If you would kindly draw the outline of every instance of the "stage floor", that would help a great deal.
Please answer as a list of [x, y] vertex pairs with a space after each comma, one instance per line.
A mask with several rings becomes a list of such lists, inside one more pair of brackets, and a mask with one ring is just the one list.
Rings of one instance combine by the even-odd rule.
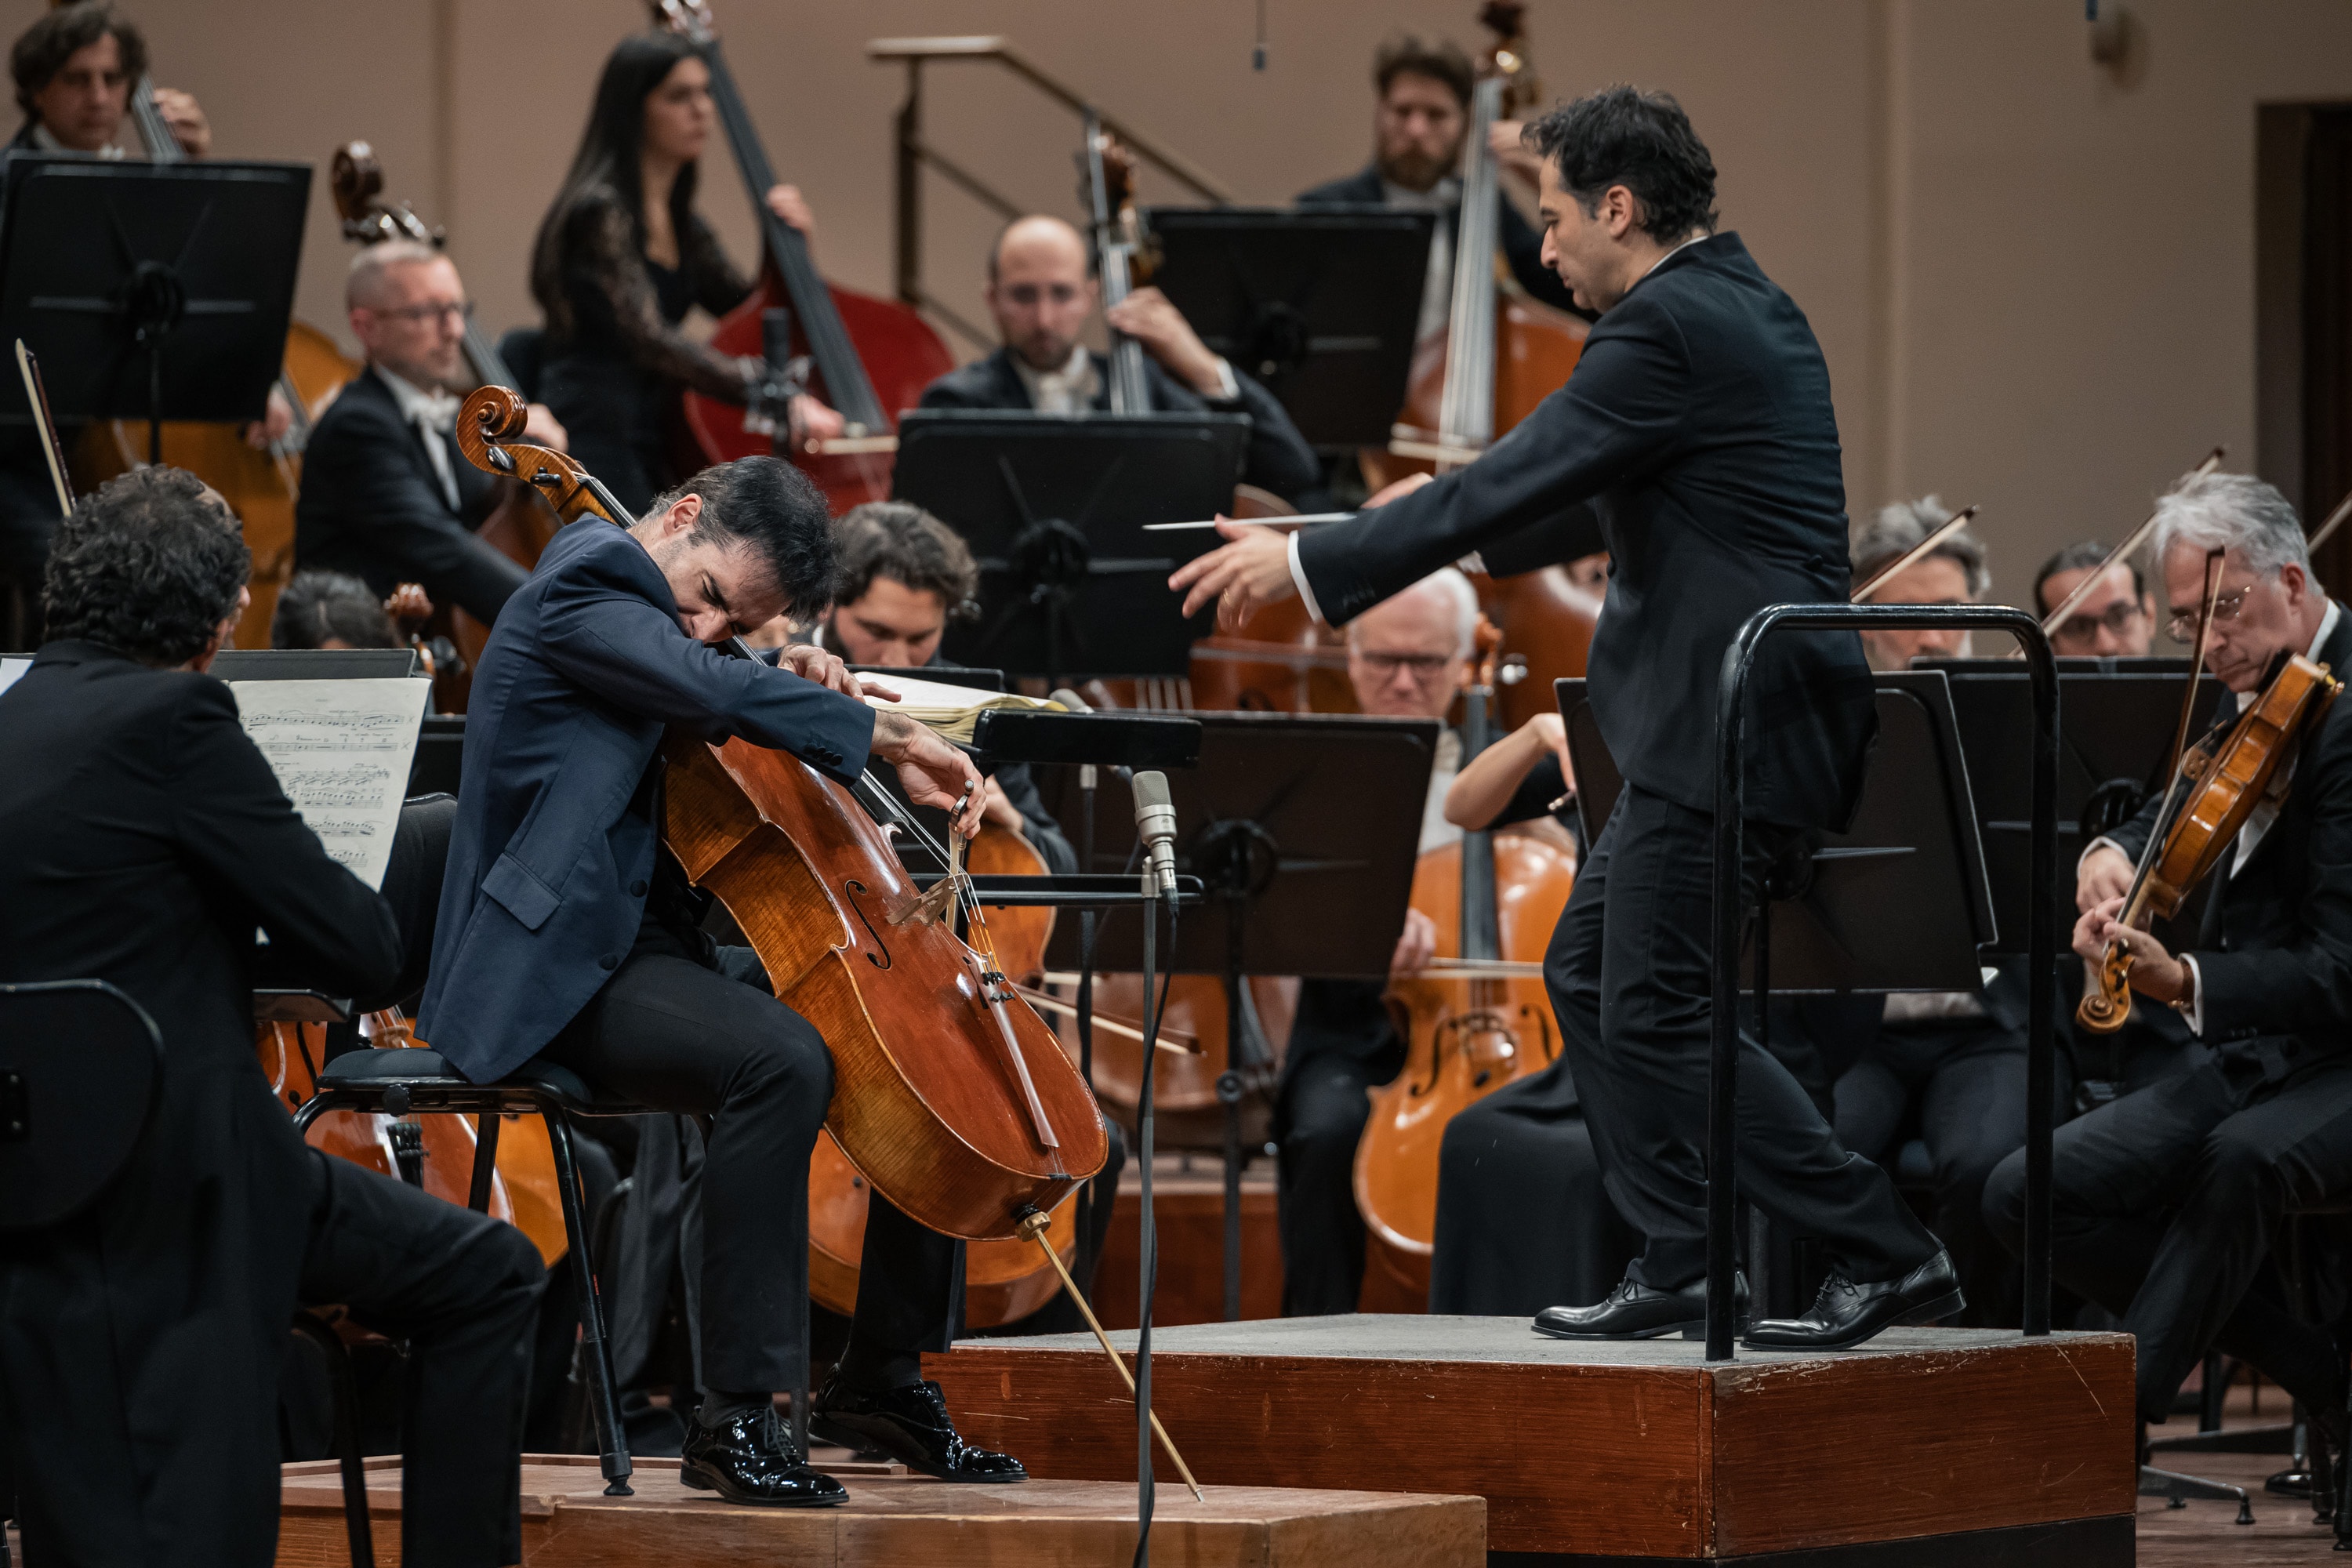
[[[594, 1459], [586, 1457], [526, 1456], [521, 1484], [524, 1568], [600, 1568], [641, 1563], [670, 1568], [742, 1568], [742, 1564], [791, 1563], [796, 1568], [1097, 1568], [1130, 1560], [1137, 1537], [1135, 1484], [1041, 1480], [1009, 1486], [950, 1486], [876, 1466], [834, 1467], [852, 1493], [848, 1503], [824, 1510], [771, 1510], [733, 1505], [678, 1483], [677, 1459], [637, 1459], [631, 1498], [605, 1498]], [[1484, 1504], [1476, 1498], [1215, 1486], [1200, 1503], [1177, 1483], [1157, 1488], [1152, 1536], [1154, 1561], [1194, 1568], [1484, 1568]], [[342, 1568], [348, 1560], [339, 1469], [332, 1461], [286, 1466], [278, 1568]], [[367, 1462], [376, 1562], [399, 1563], [399, 1460]]]
[[[1154, 1331], [1154, 1405], [1202, 1482], [1421, 1489], [1486, 1497], [1489, 1548], [1552, 1562], [1738, 1560], [1846, 1566], [1999, 1561], [2094, 1568], [2132, 1560], [2132, 1343], [2122, 1335], [2063, 1334], [2030, 1341], [2009, 1331], [1895, 1330], [1858, 1352], [1812, 1356], [1754, 1352], [1710, 1366], [1696, 1342], [1577, 1342], [1536, 1336], [1522, 1319], [1355, 1316], [1190, 1326]], [[1035, 1475], [1106, 1480], [1132, 1471], [1133, 1413], [1091, 1338], [969, 1342], [927, 1362], [972, 1441], [1018, 1451]]]

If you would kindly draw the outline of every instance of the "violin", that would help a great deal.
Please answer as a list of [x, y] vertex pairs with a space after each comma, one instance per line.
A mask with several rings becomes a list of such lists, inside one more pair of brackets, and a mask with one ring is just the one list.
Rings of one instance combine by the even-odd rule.
[[[2287, 653], [2227, 731], [2210, 734], [2192, 748], [2175, 747], [2179, 761], [2120, 914], [2121, 923], [2141, 930], [2177, 913], [2189, 894], [2223, 859], [2259, 805], [2283, 799], [2292, 776], [2292, 760], [2305, 733], [2324, 719], [2343, 686], [2326, 668], [2300, 653]], [[2110, 1034], [2121, 1029], [2131, 1015], [2130, 975], [2135, 958], [2120, 941], [2110, 941], [2075, 1016], [2079, 1025], [2095, 1033]], [[2198, 638], [2180, 722], [2184, 738], [2219, 588], [2219, 551], [2209, 556]]]
[[[1540, 968], [1546, 947], [1574, 884], [1574, 854], [1540, 836], [1471, 830], [1454, 843], [1427, 851], [1417, 861], [1411, 900], [1437, 927], [1436, 954], [1424, 973], [1394, 980], [1387, 993], [1408, 1046], [1405, 1065], [1394, 1081], [1370, 1091], [1371, 1108], [1355, 1157], [1352, 1180], [1357, 1205], [1368, 1230], [1367, 1284], [1378, 1274], [1423, 1305], [1429, 1289], [1440, 1149], [1445, 1127], [1458, 1112], [1513, 1081], [1548, 1068], [1561, 1049]], [[1463, 758], [1465, 764], [1493, 741], [1489, 720], [1501, 634], [1483, 621], [1478, 630], [1480, 662], [1465, 695]]]
[[[392, 204], [383, 197], [384, 175], [370, 143], [355, 140], [338, 148], [331, 162], [330, 183], [345, 238], [362, 247], [401, 238], [444, 248], [445, 231], [425, 226], [407, 203]], [[529, 571], [561, 525], [550, 506], [518, 481], [501, 478], [499, 496], [475, 535]], [[465, 712], [472, 673], [486, 645], [490, 628], [454, 604], [435, 614], [426, 638], [446, 637], [458, 658], [435, 671], [436, 704], [443, 712]], [[469, 316], [464, 327], [463, 353], [476, 384], [518, 389], [519, 383], [490, 340]]]
[[[766, 262], [759, 287], [719, 323], [710, 346], [725, 353], [757, 357], [766, 353], [765, 311], [782, 305], [791, 310], [793, 353], [809, 355], [815, 390], [846, 421], [843, 437], [817, 452], [799, 448], [787, 454], [824, 492], [835, 514], [859, 503], [889, 499], [897, 411], [914, 406], [927, 384], [954, 368], [954, 359], [938, 335], [911, 306], [829, 285], [817, 269], [803, 235], [767, 208], [766, 195], [776, 182], [758, 132], [720, 49], [708, 0], [652, 0], [653, 22], [696, 43], [710, 72], [710, 89], [762, 236]], [[772, 438], [745, 430], [740, 410], [696, 391], [683, 394], [683, 420], [704, 463], [769, 453]]]
[[[818, 1028], [833, 1056], [835, 1087], [824, 1126], [854, 1174], [849, 1206], [860, 1209], [873, 1190], [934, 1231], [976, 1242], [1028, 1237], [1025, 1222], [1048, 1215], [1107, 1160], [1108, 1134], [1091, 1093], [1006, 975], [956, 847], [946, 852], [949, 877], [928, 895], [916, 892], [881, 826], [846, 789], [793, 757], [735, 740], [715, 746], [675, 731], [662, 748], [662, 842], [690, 879], [727, 907], [765, 967], [777, 996]], [[468, 396], [457, 424], [459, 447], [480, 468], [513, 475], [545, 497], [566, 523], [592, 516], [620, 523], [625, 516], [603, 486], [568, 457], [520, 440], [526, 407], [511, 389], [486, 386]], [[903, 831], [928, 837], [877, 784], [861, 795]], [[968, 922], [969, 942], [941, 915], [951, 908]], [[821, 1146], [811, 1174], [823, 1176]]]

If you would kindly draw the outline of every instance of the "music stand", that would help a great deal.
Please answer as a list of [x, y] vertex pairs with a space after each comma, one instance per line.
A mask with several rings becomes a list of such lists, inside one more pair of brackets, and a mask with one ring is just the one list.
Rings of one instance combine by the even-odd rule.
[[[1181, 923], [1163, 971], [1221, 976], [1225, 987], [1229, 1067], [1217, 1084], [1225, 1121], [1224, 1307], [1227, 1321], [1239, 1313], [1241, 1106], [1245, 1092], [1270, 1090], [1267, 1057], [1244, 1022], [1243, 988], [1249, 974], [1384, 979], [1408, 908], [1438, 721], [1346, 715], [1202, 712], [1200, 766], [1168, 775], [1178, 828], [1178, 869], [1202, 878], [1208, 900]], [[1091, 824], [1077, 811], [1073, 791], [1050, 801], [1073, 843], [1093, 845], [1085, 871], [1125, 871], [1135, 855], [1136, 828], [1122, 801], [1097, 801]], [[1114, 909], [1099, 923], [1093, 957], [1098, 969], [1139, 969], [1142, 929], [1132, 910]], [[1077, 964], [1076, 935], [1058, 926], [1048, 948], [1048, 966], [1066, 969]]]
[[933, 512], [969, 541], [982, 570], [982, 615], [976, 622], [950, 625], [942, 651], [959, 662], [1041, 677], [1179, 675], [1188, 671], [1191, 643], [1213, 630], [1210, 611], [1186, 619], [1165, 581], [1179, 564], [1223, 542], [1212, 531], [1144, 533], [1143, 524], [1205, 518], [1230, 507], [1251, 424], [1245, 415], [1200, 414], [1068, 417], [1024, 412], [916, 410], [900, 422], [893, 495]]
[[[262, 417], [269, 387], [280, 374], [303, 231], [311, 170], [305, 164], [215, 161], [168, 163], [110, 162], [76, 155], [14, 154], [7, 159], [0, 215], [0, 338], [19, 338], [40, 358], [52, 409], [60, 420], [133, 418], [148, 422], [150, 461], [161, 461], [160, 427], [163, 419], [232, 422]], [[0, 399], [0, 419], [21, 424], [32, 416], [16, 399]]]
[[1152, 279], [1210, 347], [1272, 390], [1308, 443], [1320, 448], [1385, 447], [1407, 393], [1435, 213], [1370, 206], [1297, 208], [1153, 208], [1147, 222], [1162, 255]]

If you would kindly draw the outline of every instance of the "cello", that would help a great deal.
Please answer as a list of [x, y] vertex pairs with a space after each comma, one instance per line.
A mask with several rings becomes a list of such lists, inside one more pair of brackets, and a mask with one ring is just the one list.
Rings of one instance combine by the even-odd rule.
[[[819, 451], [797, 450], [787, 454], [824, 491], [836, 514], [858, 503], [889, 499], [896, 411], [915, 405], [927, 384], [955, 367], [952, 356], [936, 332], [908, 306], [828, 284], [818, 271], [803, 234], [767, 208], [766, 193], [777, 183], [759, 135], [722, 54], [707, 0], [651, 0], [654, 23], [682, 35], [698, 47], [709, 71], [712, 95], [761, 229], [766, 259], [758, 288], [719, 322], [710, 345], [725, 353], [759, 358], [765, 351], [764, 311], [782, 305], [790, 309], [793, 350], [810, 357], [814, 386], [846, 422], [843, 437]], [[772, 438], [744, 430], [740, 411], [691, 389], [683, 395], [684, 421], [705, 463], [768, 453]]]
[[[1487, 141], [1493, 125], [1528, 110], [1539, 98], [1524, 33], [1524, 5], [1515, 0], [1487, 0], [1478, 19], [1495, 37], [1481, 56], [1465, 137], [1447, 326], [1416, 347], [1405, 407], [1391, 447], [1361, 453], [1366, 482], [1375, 491], [1414, 471], [1443, 473], [1465, 466], [1569, 380], [1580, 356], [1588, 328], [1575, 318], [1526, 296], [1503, 272], [1494, 242], [1503, 200], [1499, 164]], [[1579, 589], [1557, 565], [1507, 578], [1472, 574], [1484, 609], [1505, 634], [1501, 722], [1512, 729], [1551, 704], [1553, 679], [1581, 675], [1601, 608], [1599, 597]]]
[[[1543, 837], [1470, 829], [1458, 842], [1423, 853], [1415, 869], [1411, 905], [1431, 918], [1439, 932], [1435, 956], [1423, 973], [1393, 981], [1388, 995], [1408, 1045], [1405, 1065], [1393, 1082], [1370, 1091], [1371, 1108], [1355, 1155], [1352, 1178], [1357, 1205], [1368, 1230], [1367, 1288], [1379, 1277], [1425, 1305], [1430, 1284], [1440, 1151], [1444, 1129], [1457, 1112], [1515, 1080], [1547, 1068], [1560, 1051], [1551, 1006], [1541, 979], [1541, 959], [1575, 880], [1575, 857]], [[1488, 721], [1500, 637], [1491, 626], [1481, 624], [1481, 665], [1465, 694], [1464, 763], [1475, 756], [1493, 739]]]
[[[918, 894], [878, 823], [848, 790], [793, 757], [733, 739], [717, 747], [676, 731], [662, 747], [662, 842], [690, 879], [727, 907], [767, 971], [776, 996], [818, 1028], [834, 1059], [835, 1089], [824, 1125], [857, 1179], [854, 1207], [877, 1190], [920, 1225], [971, 1242], [1024, 1239], [1106, 1161], [1108, 1135], [1092, 1097], [1046, 1028], [1005, 979], [969, 881], [951, 857], [944, 900]], [[484, 386], [468, 397], [457, 424], [459, 447], [478, 468], [516, 477], [542, 495], [566, 522], [589, 517], [621, 525], [626, 515], [583, 469], [563, 455], [521, 441], [525, 405], [510, 389]], [[904, 830], [920, 831], [877, 784], [860, 796]], [[960, 909], [970, 922], [969, 945], [939, 914], [943, 903]]]

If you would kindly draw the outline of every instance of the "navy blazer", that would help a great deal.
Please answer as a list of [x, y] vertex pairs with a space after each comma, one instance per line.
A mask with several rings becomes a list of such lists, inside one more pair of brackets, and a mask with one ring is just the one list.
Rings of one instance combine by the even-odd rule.
[[454, 1067], [478, 1083], [502, 1077], [542, 1047], [584, 1006], [629, 952], [640, 928], [658, 845], [656, 753], [667, 730], [678, 727], [714, 743], [734, 736], [788, 752], [846, 784], [865, 768], [876, 720], [870, 708], [788, 671], [721, 654], [684, 632], [668, 584], [644, 548], [623, 530], [593, 520], [567, 526], [548, 547], [536, 572], [501, 613], [474, 677], [465, 735], [462, 782], [419, 1029]]
[[[1603, 612], [1589, 657], [1590, 700], [1611, 753], [1629, 784], [1693, 809], [1712, 812], [1719, 662], [1740, 625], [1768, 604], [1844, 604], [1850, 584], [1842, 464], [1827, 368], [1805, 316], [1727, 232], [1673, 252], [1593, 325], [1571, 379], [1473, 463], [1380, 510], [1301, 534], [1297, 557], [1323, 616], [1339, 626], [1438, 568], [1583, 500], [1593, 500], [1613, 563]], [[1853, 632], [1780, 633], [1765, 643], [1750, 681], [1746, 808], [1750, 818], [1797, 827], [1840, 826], [1850, 817], [1875, 718], [1872, 679]]]

